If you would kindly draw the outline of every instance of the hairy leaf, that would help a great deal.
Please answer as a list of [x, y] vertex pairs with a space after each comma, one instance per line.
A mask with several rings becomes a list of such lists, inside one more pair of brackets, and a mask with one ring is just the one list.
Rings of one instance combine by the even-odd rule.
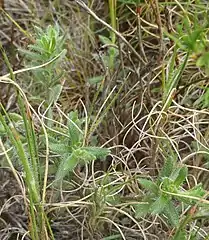
[[49, 101], [50, 105], [52, 103], [56, 103], [58, 100], [60, 96], [62, 89], [62, 85], [60, 84], [58, 84], [54, 86], [50, 89], [48, 90], [50, 91], [49, 94]]
[[[182, 195], [188, 196], [187, 198], [182, 197], [180, 197], [182, 200], [183, 201], [186, 203], [190, 204], [194, 204], [199, 200], [192, 199], [192, 197], [202, 198], [206, 193], [206, 191], [202, 188], [202, 184], [201, 183], [197, 185], [191, 189], [188, 190], [184, 192], [178, 192]], [[191, 199], [188, 198], [190, 195], [191, 197]]]
[[159, 176], [160, 178], [165, 177], [169, 177], [174, 169], [174, 165], [175, 161], [174, 159], [169, 157], [170, 158], [167, 158], [161, 171], [160, 172]]
[[188, 168], [185, 166], [183, 166], [179, 171], [178, 175], [175, 180], [174, 183], [176, 186], [177, 187], [179, 187], [185, 180], [188, 174]]
[[67, 158], [63, 159], [58, 168], [58, 169], [55, 180], [57, 180], [55, 181], [61, 180], [65, 177], [67, 173], [73, 171], [77, 164], [82, 163], [87, 163], [91, 161], [96, 159], [96, 157], [92, 154], [91, 154], [84, 150], [80, 149], [77, 149], [73, 151]]
[[110, 152], [110, 150], [106, 148], [94, 147], [83, 147], [79, 149], [84, 150], [93, 155], [97, 158], [100, 159], [107, 157], [107, 156]]
[[162, 213], [162, 212], [167, 205], [170, 200], [169, 197], [163, 194], [161, 194], [161, 196], [157, 198], [157, 200], [152, 204], [150, 208], [150, 212], [154, 215], [154, 214], [158, 214]]
[[174, 236], [172, 239], [173, 240], [187, 240], [186, 233], [186, 231], [184, 230], [180, 230], [182, 231], [178, 231]]
[[59, 180], [59, 183], [69, 172], [74, 170], [74, 169], [77, 165], [79, 163], [79, 159], [75, 153], [74, 152], [71, 154], [66, 158], [62, 160], [59, 166], [56, 174], [55, 180], [56, 184]]
[[68, 154], [70, 153], [70, 149], [69, 146], [66, 145], [61, 143], [50, 143], [49, 146], [50, 150], [56, 153], [61, 155], [64, 154], [68, 153]]
[[149, 212], [150, 214], [150, 203], [144, 203], [142, 202], [136, 205], [135, 206], [135, 214], [136, 218], [138, 218], [145, 217]]
[[111, 46], [112, 42], [109, 38], [105, 37], [107, 36], [100, 35], [99, 36], [100, 41], [104, 44], [110, 44]]
[[81, 123], [81, 122], [78, 117], [78, 112], [76, 111], [71, 111], [69, 115], [69, 120], [68, 124], [70, 140], [71, 144], [71, 147], [77, 147], [81, 145], [82, 136]]
[[138, 181], [141, 186], [147, 190], [156, 194], [158, 193], [158, 187], [153, 181], [145, 179], [139, 179]]
[[178, 212], [176, 208], [173, 204], [172, 202], [169, 202], [163, 211], [165, 215], [168, 219], [170, 223], [174, 226], [177, 226], [179, 223], [179, 216]]

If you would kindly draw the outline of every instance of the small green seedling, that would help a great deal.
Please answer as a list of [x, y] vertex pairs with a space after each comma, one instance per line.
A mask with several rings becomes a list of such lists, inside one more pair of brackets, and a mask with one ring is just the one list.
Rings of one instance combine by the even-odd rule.
[[164, 166], [159, 174], [158, 178], [155, 182], [151, 180], [145, 179], [140, 179], [138, 180], [141, 187], [145, 190], [145, 194], [143, 198], [143, 202], [148, 204], [140, 204], [135, 208], [137, 217], [142, 217], [148, 214], [156, 215], [157, 214], [164, 216], [166, 216], [172, 226], [176, 227], [179, 225], [180, 213], [180, 206], [179, 202], [183, 202], [187, 205], [193, 206], [199, 202], [195, 199], [201, 199], [207, 192], [202, 188], [201, 184], [199, 184], [189, 190], [185, 190], [183, 187], [188, 174], [188, 170], [186, 166], [181, 166], [177, 165], [175, 160], [171, 158], [168, 158], [165, 163]]
[[50, 141], [50, 150], [60, 155], [60, 161], [57, 172], [56, 171], [55, 184], [60, 183], [63, 179], [68, 173], [73, 171], [78, 164], [85, 164], [97, 159], [105, 158], [110, 152], [107, 148], [103, 148], [92, 146], [84, 146], [84, 133], [82, 128], [83, 124], [82, 120], [78, 118], [78, 114], [75, 110], [74, 112], [70, 112], [69, 116], [68, 125], [68, 130], [67, 135], [63, 136], [59, 139], [56, 137], [49, 137]]
[[[66, 49], [64, 49], [65, 37], [60, 33], [60, 29], [58, 25], [54, 26], [49, 25], [45, 31], [38, 27], [35, 27], [35, 42], [28, 45], [28, 50], [20, 49], [20, 53], [24, 54], [26, 67], [33, 67], [41, 65], [46, 63], [54, 59], [51, 63], [43, 67], [38, 68], [32, 71], [32, 79], [34, 88], [31, 93], [33, 98], [39, 100], [45, 100], [47, 105], [48, 106], [54, 102], [56, 102], [61, 92], [62, 86], [60, 80], [65, 72], [60, 69], [60, 64], [66, 53]], [[57, 58], [57, 56], [61, 56]]]

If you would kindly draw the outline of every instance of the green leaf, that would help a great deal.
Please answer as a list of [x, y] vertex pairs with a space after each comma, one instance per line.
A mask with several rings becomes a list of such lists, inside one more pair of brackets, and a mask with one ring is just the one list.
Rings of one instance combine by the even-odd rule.
[[62, 160], [58, 168], [58, 170], [55, 179], [56, 182], [62, 180], [67, 174], [68, 173], [74, 170], [74, 168], [78, 165], [76, 164], [83, 163], [88, 163], [91, 161], [96, 159], [97, 158], [93, 155], [84, 150], [80, 149], [76, 149], [66, 158]]
[[196, 29], [192, 32], [191, 33], [191, 34], [186, 35], [182, 37], [183, 43], [187, 48], [188, 49], [192, 50], [193, 51], [197, 50], [196, 49], [197, 40], [200, 40], [201, 38], [202, 32], [203, 34], [203, 29], [199, 29], [201, 28], [197, 29]]
[[168, 157], [165, 162], [163, 167], [159, 174], [159, 176], [160, 178], [165, 177], [169, 177], [174, 169], [174, 165], [176, 162], [173, 158], [169, 157]]
[[83, 133], [81, 129], [81, 122], [78, 117], [78, 112], [76, 111], [72, 112], [70, 112], [69, 117], [68, 126], [70, 139], [71, 147], [77, 147], [81, 145], [82, 138], [83, 134], [81, 133]]
[[209, 67], [209, 52], [205, 52], [207, 53], [204, 53], [200, 56], [196, 62], [196, 65], [199, 67]]
[[[209, 88], [207, 87], [202, 95], [203, 96], [201, 96], [196, 100], [194, 104], [199, 107], [203, 108], [207, 108], [209, 105]], [[208, 68], [206, 70], [208, 69], [209, 71], [209, 65]], [[208, 74], [209, 76], [209, 73], [207, 73]]]
[[1, 122], [0, 123], [0, 136], [6, 134], [6, 130]]
[[45, 49], [49, 50], [49, 43], [47, 37], [45, 35], [41, 37], [41, 43], [44, 49], [47, 50]]
[[112, 43], [112, 41], [108, 38], [106, 36], [100, 35], [99, 36], [100, 41], [104, 44], [111, 45]]
[[49, 104], [54, 103], [56, 103], [58, 100], [60, 96], [62, 89], [62, 85], [60, 84], [58, 84], [54, 86], [50, 89], [48, 90], [50, 91], [49, 96]]
[[179, 187], [185, 180], [188, 174], [188, 169], [185, 165], [184, 167], [182, 167], [179, 171], [178, 175], [175, 180], [174, 183], [176, 186], [177, 187]]
[[112, 55], [114, 59], [116, 57], [117, 57], [119, 53], [118, 49], [117, 49], [114, 47], [110, 47], [108, 51], [109, 55]]
[[171, 201], [166, 205], [166, 206], [163, 211], [163, 212], [168, 219], [169, 221], [173, 226], [177, 226], [179, 223], [179, 215], [176, 208]]
[[8, 113], [9, 118], [10, 116], [11, 121], [18, 122], [23, 120], [22, 116], [16, 113]]
[[75, 168], [79, 161], [79, 158], [73, 153], [71, 154], [66, 158], [64, 160], [63, 158], [58, 168], [55, 179], [55, 183], [59, 183], [68, 173], [68, 172], [73, 171], [74, 167]]
[[24, 54], [25, 54], [27, 59], [35, 61], [34, 60], [38, 61], [37, 62], [37, 66], [40, 62], [43, 62], [43, 58], [41, 54], [26, 50], [22, 49], [18, 49], [20, 50], [18, 51]]
[[55, 182], [56, 184], [63, 180], [64, 177], [70, 172], [72, 172], [79, 162], [79, 160], [78, 156], [74, 153], [70, 154], [67, 158], [64, 159], [63, 158], [60, 164], [56, 173], [55, 180]]
[[120, 240], [121, 239], [121, 235], [119, 234], [115, 234], [117, 235], [113, 235], [106, 237], [102, 238], [102, 240]]
[[138, 179], [139, 184], [144, 188], [149, 191], [156, 194], [158, 193], [158, 187], [153, 181], [145, 179]]
[[49, 149], [54, 152], [61, 155], [68, 153], [69, 155], [70, 151], [70, 150], [69, 146], [61, 143], [50, 143], [49, 145]]
[[[209, 107], [209, 89], [208, 87], [202, 97], [203, 98], [202, 101], [202, 108], [206, 108]], [[209, 71], [209, 64], [207, 70], [206, 68], [206, 73], [209, 75], [208, 69]]]
[[202, 187], [202, 183], [200, 183], [198, 184], [194, 187], [191, 189], [186, 191], [185, 194], [188, 195], [197, 197], [201, 198], [202, 197], [206, 194], [206, 192]]
[[96, 77], [89, 78], [88, 81], [91, 85], [100, 83], [105, 77], [103, 76], [94, 76]]
[[32, 51], [36, 52], [36, 54], [43, 54], [48, 53], [48, 50], [47, 50], [42, 47], [38, 45], [34, 45], [30, 44], [29, 46], [28, 44], [28, 49], [30, 49]]
[[136, 205], [135, 206], [135, 214], [136, 218], [138, 218], [145, 217], [149, 212], [150, 214], [150, 203], [144, 203], [142, 202]]
[[173, 240], [187, 240], [186, 231], [185, 230], [181, 230], [177, 232], [172, 239]]
[[96, 160], [96, 156], [85, 150], [81, 148], [80, 148], [78, 149], [77, 149], [73, 151], [76, 156], [78, 157], [80, 162], [83, 163], [88, 163], [93, 160]]
[[[18, 114], [13, 112], [14, 113], [8, 113], [8, 116], [12, 123], [19, 123], [17, 124], [23, 123], [23, 119], [21, 115]], [[0, 134], [4, 134], [3, 135], [7, 132], [6, 131], [2, 123], [0, 123]], [[19, 125], [20, 129], [22, 129], [22, 125]]]
[[167, 205], [169, 201], [170, 201], [169, 196], [167, 196], [163, 194], [161, 194], [161, 196], [157, 198], [157, 199], [150, 207], [150, 211], [153, 215], [158, 214], [160, 214], [164, 209]]
[[55, 37], [52, 37], [50, 42], [49, 49], [52, 54], [55, 49], [56, 45], [56, 41]]
[[[184, 192], [179, 192], [179, 194], [184, 195], [189, 197], [189, 196], [193, 197], [202, 198], [206, 193], [206, 192], [202, 187], [202, 183], [201, 183], [197, 185], [191, 189]], [[179, 198], [181, 198], [183, 202], [190, 204], [194, 204], [199, 200], [195, 200], [191, 198], [192, 199], [181, 197]]]
[[110, 150], [106, 148], [94, 147], [83, 147], [79, 149], [84, 150], [86, 151], [92, 155], [99, 159], [103, 159], [103, 158], [107, 157], [107, 156], [110, 152]]

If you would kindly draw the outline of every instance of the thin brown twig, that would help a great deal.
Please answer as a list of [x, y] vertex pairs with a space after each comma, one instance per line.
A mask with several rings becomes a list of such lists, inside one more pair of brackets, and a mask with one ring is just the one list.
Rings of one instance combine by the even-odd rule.
[[141, 20], [140, 15], [141, 14], [137, 13], [137, 23], [138, 37], [139, 42], [140, 52], [142, 55], [145, 61], [147, 62], [147, 58], [145, 53], [143, 44], [142, 39], [141, 24]]

